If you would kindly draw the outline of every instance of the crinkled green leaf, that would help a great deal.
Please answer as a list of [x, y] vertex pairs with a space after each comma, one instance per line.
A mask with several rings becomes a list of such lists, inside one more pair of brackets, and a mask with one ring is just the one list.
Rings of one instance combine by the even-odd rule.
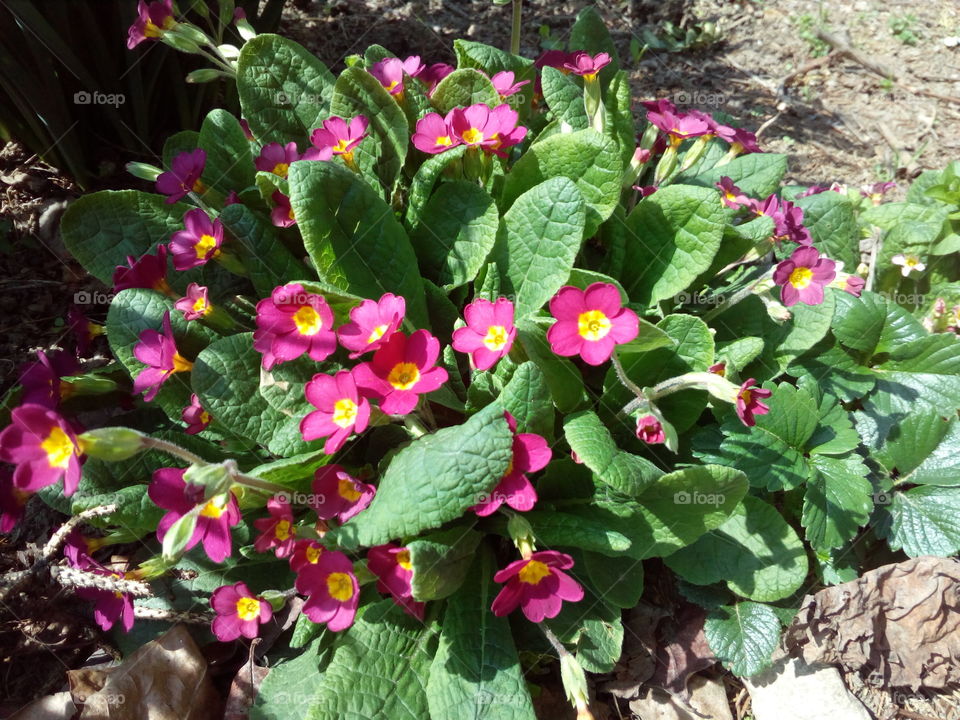
[[468, 528], [455, 527], [448, 530], [430, 534], [408, 543], [405, 547], [409, 550], [413, 573], [411, 589], [415, 601], [423, 601], [442, 599], [456, 592], [466, 577], [478, 546], [482, 538], [481, 534]]
[[771, 153], [754, 153], [736, 157], [727, 164], [713, 167], [691, 178], [680, 176], [677, 181], [713, 188], [722, 177], [730, 177], [734, 183], [747, 196], [762, 200], [779, 189], [780, 183], [787, 170], [786, 155]]
[[405, 219], [407, 227], [415, 231], [421, 221], [422, 215], [437, 182], [444, 173], [451, 174], [455, 177], [459, 177], [460, 173], [456, 171], [466, 150], [466, 146], [460, 145], [442, 153], [434, 155], [428, 155], [415, 174], [410, 186]]
[[293, 279], [306, 276], [309, 270], [279, 239], [278, 230], [264, 218], [258, 215], [240, 202], [226, 207], [219, 217], [228, 233], [240, 244], [241, 255], [258, 295], [268, 297], [274, 288], [289, 282]]
[[887, 539], [892, 550], [902, 550], [910, 557], [929, 555], [947, 557], [960, 553], [960, 488], [925, 485], [883, 496], [890, 504], [884, 508], [877, 530], [878, 534]]
[[239, 122], [235, 116], [223, 109], [214, 109], [203, 120], [199, 136], [199, 145], [206, 153], [206, 163], [203, 175], [212, 186], [225, 194], [233, 190], [238, 193], [249, 186], [253, 185], [256, 171], [250, 145]]
[[770, 665], [771, 657], [780, 638], [780, 622], [775, 611], [766, 605], [750, 602], [742, 602], [734, 605], [721, 607], [711, 611], [705, 620], [704, 633], [709, 647], [724, 666], [736, 675], [741, 677], [755, 675]]
[[867, 478], [868, 470], [859, 455], [851, 454], [843, 457], [811, 456], [810, 463], [813, 473], [806, 485], [801, 522], [806, 530], [806, 538], [814, 548], [820, 551], [840, 547], [855, 537], [861, 527], [867, 524], [873, 506], [872, 497], [872, 485]]
[[631, 548], [631, 541], [627, 536], [596, 521], [559, 511], [543, 511], [533, 510], [524, 514], [524, 518], [532, 525], [537, 543], [550, 548], [557, 547], [578, 548], [595, 552], [614, 557], [618, 557]]
[[500, 401], [506, 411], [511, 413], [517, 422], [517, 432], [522, 433], [535, 433], [549, 439], [553, 437], [554, 415], [553, 403], [548, 383], [541, 369], [534, 362], [525, 362], [517, 368], [501, 393]]
[[585, 401], [586, 396], [581, 375], [576, 367], [569, 359], [555, 355], [546, 339], [544, 330], [531, 321], [521, 321], [517, 323], [518, 331], [517, 339], [529, 357], [540, 369], [543, 374], [557, 410], [561, 412], [572, 412]]
[[606, 603], [625, 609], [634, 608], [638, 603], [644, 589], [644, 568], [642, 562], [629, 557], [613, 556], [587, 551], [583, 551], [580, 555], [582, 559], [581, 567], [593, 589]]
[[564, 123], [574, 130], [582, 130], [591, 126], [584, 105], [583, 89], [567, 74], [558, 69], [547, 66], [542, 69], [542, 90], [547, 106], [557, 119]]
[[951, 486], [960, 485], [960, 423], [955, 416], [946, 421], [934, 412], [928, 410], [906, 416], [892, 428], [882, 449], [878, 454], [878, 458], [888, 469], [897, 471], [896, 480], [898, 484], [908, 484]]
[[481, 71], [470, 68], [461, 68], [451, 73], [438, 83], [431, 97], [431, 103], [438, 113], [445, 115], [455, 107], [468, 107], [475, 104], [485, 104], [492, 108], [500, 104], [500, 97], [489, 78]]
[[853, 272], [859, 262], [858, 233], [852, 204], [845, 194], [834, 192], [823, 192], [797, 199], [795, 204], [803, 210], [803, 224], [809, 230], [816, 248], [824, 255], [836, 261], [842, 261], [847, 272]]

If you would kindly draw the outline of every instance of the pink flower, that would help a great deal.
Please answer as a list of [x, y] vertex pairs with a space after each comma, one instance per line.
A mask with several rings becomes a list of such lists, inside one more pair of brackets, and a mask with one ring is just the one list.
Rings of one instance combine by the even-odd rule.
[[174, 303], [174, 307], [182, 312], [185, 320], [190, 321], [196, 320], [206, 316], [213, 310], [213, 306], [209, 303], [208, 296], [208, 288], [195, 283], [188, 284], [186, 296], [178, 300]]
[[324, 437], [328, 438], [324, 447], [324, 453], [335, 454], [353, 433], [362, 433], [366, 428], [369, 421], [370, 411], [369, 401], [360, 395], [354, 377], [350, 371], [340, 370], [334, 375], [316, 374], [305, 386], [305, 398], [318, 409], [310, 412], [301, 420], [300, 430], [304, 440], [309, 441]]
[[93, 553], [104, 545], [103, 539], [84, 536], [79, 529], [73, 528], [68, 535], [64, 544], [63, 552], [64, 556], [72, 567], [82, 570], [86, 570], [101, 566], [93, 557]]
[[769, 407], [760, 401], [771, 396], [773, 391], [763, 389], [756, 385], [755, 378], [748, 378], [740, 387], [736, 400], [736, 413], [746, 426], [751, 427], [755, 425], [755, 415], [761, 415], [769, 413]]
[[336, 336], [333, 330], [334, 315], [323, 296], [305, 291], [302, 285], [296, 283], [276, 287], [270, 297], [260, 301], [257, 305], [256, 330], [254, 334], [254, 348], [263, 355], [263, 367], [269, 371], [276, 363], [291, 361], [306, 353], [315, 361], [322, 362], [336, 350]]
[[671, 145], [677, 147], [683, 140], [707, 134], [710, 129], [706, 121], [701, 117], [689, 114], [677, 113], [668, 109], [661, 111], [648, 111], [647, 118], [649, 122], [668, 135]]
[[192, 435], [197, 434], [206, 428], [212, 420], [211, 416], [202, 406], [197, 395], [194, 392], [191, 396], [189, 405], [183, 409], [181, 416], [182, 419], [187, 425], [185, 432]]
[[441, 367], [434, 367], [440, 351], [439, 341], [426, 330], [418, 330], [408, 337], [402, 332], [395, 332], [376, 352], [371, 360], [354, 368], [353, 375], [357, 386], [379, 400], [380, 408], [385, 414], [402, 415], [412, 412], [418, 401], [419, 395], [436, 390], [448, 379], [448, 372]]
[[185, 213], [184, 218], [185, 230], [177, 231], [172, 235], [169, 249], [173, 256], [174, 267], [178, 270], [186, 270], [204, 265], [208, 260], [218, 257], [223, 240], [223, 225], [219, 219], [211, 220], [204, 209], [196, 208]]
[[261, 148], [260, 154], [255, 160], [255, 166], [257, 170], [271, 173], [282, 178], [287, 178], [289, 167], [292, 163], [301, 159], [296, 142], [288, 142], [285, 146], [277, 142], [271, 142]]
[[428, 95], [432, 94], [441, 80], [453, 72], [455, 68], [449, 64], [443, 63], [435, 63], [425, 68], [418, 76], [418, 80], [426, 86]]
[[736, 209], [749, 204], [749, 200], [737, 186], [733, 182], [731, 178], [723, 176], [719, 182], [714, 185], [721, 191], [721, 201], [727, 208]]
[[491, 515], [505, 502], [512, 509], [523, 512], [532, 509], [538, 499], [535, 490], [527, 477], [527, 473], [535, 472], [544, 468], [550, 461], [552, 453], [547, 441], [541, 436], [531, 433], [516, 433], [517, 426], [515, 418], [508, 412], [504, 414], [513, 435], [511, 460], [504, 475], [490, 494], [471, 509], [480, 517]]
[[347, 556], [338, 551], [324, 551], [319, 556], [316, 562], [306, 565], [299, 570], [295, 583], [297, 591], [309, 597], [301, 610], [314, 623], [326, 623], [329, 630], [336, 632], [346, 629], [353, 624], [359, 600], [359, 586], [353, 571], [353, 565]]
[[619, 292], [613, 284], [599, 282], [591, 284], [585, 291], [569, 286], [562, 287], [549, 303], [551, 314], [558, 320], [548, 329], [547, 336], [553, 352], [561, 356], [580, 355], [587, 364], [599, 365], [607, 361], [612, 353], [615, 345], [629, 342], [638, 336], [639, 321], [635, 312], [622, 306]]
[[198, 504], [203, 504], [193, 534], [186, 546], [187, 551], [201, 542], [208, 557], [215, 562], [220, 563], [231, 554], [232, 542], [230, 527], [241, 523], [241, 516], [236, 497], [230, 492], [225, 505], [218, 504], [215, 498], [204, 502], [203, 487], [187, 484], [184, 480], [185, 468], [161, 468], [154, 471], [152, 481], [148, 488], [148, 496], [155, 505], [168, 511], [158, 524], [157, 537], [161, 542], [168, 530], [179, 518], [188, 513]]
[[714, 374], [724, 377], [726, 376], [726, 362], [718, 362], [708, 367], [707, 371]]
[[436, 113], [430, 112], [417, 121], [415, 132], [412, 137], [412, 141], [415, 147], [424, 152], [431, 154], [437, 154], [445, 151], [460, 144], [460, 140], [455, 135], [450, 123], [453, 111], [451, 110], [447, 115], [446, 119]]
[[412, 56], [402, 60], [395, 58], [386, 58], [374, 64], [369, 71], [391, 95], [399, 96], [404, 92], [404, 73], [414, 78], [424, 71], [425, 67], [421, 62], [419, 56]]
[[599, 72], [611, 62], [611, 58], [609, 54], [602, 52], [594, 56], [582, 51], [574, 53], [572, 58], [568, 59], [564, 64], [563, 67], [573, 73], [582, 76], [589, 81], [593, 80]]
[[647, 111], [653, 112], [661, 114], [666, 113], [677, 113], [677, 109], [673, 102], [666, 98], [662, 98], [654, 101], [642, 101], [641, 104]]
[[145, 391], [144, 400], [150, 402], [155, 398], [160, 388], [175, 372], [191, 372], [193, 364], [178, 353], [170, 319], [170, 311], [165, 311], [163, 318], [163, 333], [150, 329], [140, 332], [138, 343], [134, 347], [134, 355], [138, 361], [148, 366], [138, 374], [134, 380], [133, 389], [134, 395]]
[[37, 405], [21, 405], [13, 410], [10, 417], [12, 423], [0, 433], [0, 461], [16, 465], [13, 476], [13, 484], [17, 490], [33, 492], [64, 479], [64, 495], [71, 496], [79, 484], [83, 459], [83, 449], [76, 432], [69, 422], [53, 410]]
[[234, 584], [222, 586], [216, 589], [211, 596], [210, 603], [217, 616], [212, 623], [212, 631], [220, 642], [230, 642], [242, 636], [249, 639], [255, 638], [259, 631], [259, 626], [272, 620], [272, 608], [269, 602], [253, 595], [245, 583], [238, 582]]
[[659, 189], [657, 185], [643, 186], [635, 185], [631, 188], [638, 192], [641, 198], [649, 196], [653, 194]]
[[508, 157], [503, 150], [518, 144], [526, 137], [527, 128], [522, 126], [517, 127], [518, 113], [505, 103], [492, 109], [491, 116], [496, 123], [497, 128], [493, 136], [494, 142], [484, 149], [494, 153], [500, 157]]
[[730, 151], [736, 155], [741, 154], [761, 153], [762, 151], [757, 144], [756, 135], [749, 131], [740, 128], [736, 128], [731, 138], [725, 138], [730, 144]]
[[240, 118], [239, 123], [246, 139], [250, 142], [255, 142], [256, 139], [251, 130], [248, 122], [245, 118]]
[[855, 297], [860, 297], [865, 285], [865, 279], [855, 275], [849, 275], [846, 279], [844, 286], [842, 289]]
[[[351, 157], [354, 150], [367, 135], [368, 119], [361, 114], [348, 121], [336, 116], [331, 117], [324, 121], [321, 128], [313, 130], [311, 137], [312, 144], [322, 155], [328, 148], [332, 154]], [[315, 159], [307, 156], [312, 153], [307, 152], [304, 159]]]
[[308, 539], [301, 539], [294, 542], [294, 549], [289, 559], [289, 564], [292, 571], [296, 573], [300, 573], [301, 569], [310, 565], [314, 565], [318, 563], [320, 557], [325, 550], [324, 546], [320, 543], [314, 540]]
[[646, 414], [637, 419], [636, 434], [639, 439], [648, 444], [661, 444], [665, 442], [665, 435], [664, 430], [661, 424], [653, 414]]
[[887, 192], [897, 187], [896, 182], [877, 182], [860, 190], [862, 196], [870, 199], [875, 206], [881, 204], [883, 197]]
[[492, 146], [496, 141], [500, 126], [500, 117], [492, 114], [491, 109], [486, 105], [481, 103], [472, 105], [466, 108], [454, 108], [449, 115], [449, 123], [456, 139], [470, 147]]
[[261, 532], [254, 543], [254, 549], [258, 552], [263, 553], [273, 548], [277, 558], [289, 557], [293, 553], [296, 536], [296, 528], [294, 524], [294, 518], [288, 501], [284, 497], [276, 496], [269, 499], [267, 503], [268, 517], [254, 520], [254, 527]]
[[491, 79], [492, 84], [503, 100], [519, 91], [519, 89], [531, 81], [527, 80], [515, 83], [515, 74], [510, 71], [502, 71], [495, 74]]
[[413, 600], [411, 584], [413, 571], [409, 549], [390, 543], [369, 549], [367, 557], [367, 569], [378, 577], [377, 590], [382, 593], [390, 594], [394, 602], [414, 617], [423, 620], [425, 603]]
[[81, 357], [88, 357], [95, 339], [104, 334], [104, 326], [89, 320], [78, 307], [72, 306], [68, 311], [67, 319], [70, 330], [76, 341], [76, 356]]
[[337, 518], [342, 525], [370, 505], [377, 489], [372, 485], [364, 483], [346, 473], [340, 465], [332, 464], [320, 468], [316, 471], [312, 487], [315, 500], [311, 505], [321, 519], [326, 520]]
[[803, 210], [789, 201], [779, 199], [776, 195], [772, 194], [761, 202], [751, 199], [747, 200], [749, 206], [753, 212], [759, 216], [769, 216], [774, 222], [774, 240], [778, 243], [783, 240], [789, 240], [801, 245], [809, 245], [813, 242], [809, 232], [803, 225]]
[[338, 340], [343, 347], [352, 351], [349, 356], [353, 360], [367, 352], [376, 350], [398, 329], [405, 316], [405, 299], [401, 296], [396, 296], [391, 293], [385, 293], [378, 301], [366, 300], [350, 311], [350, 322], [343, 325], [337, 330]]
[[137, 259], [133, 256], [127, 256], [128, 267], [116, 266], [112, 278], [114, 294], [126, 289], [137, 288], [152, 289], [168, 295], [172, 292], [166, 280], [168, 249], [166, 245], [158, 245], [156, 255], [146, 254]]
[[166, 202], [170, 204], [177, 202], [191, 192], [202, 194], [207, 189], [200, 179], [205, 167], [206, 157], [205, 151], [201, 149], [179, 153], [171, 160], [172, 170], [164, 172], [156, 179], [156, 191], [167, 196]]
[[583, 598], [584, 592], [581, 586], [563, 571], [573, 567], [575, 561], [568, 555], [554, 551], [533, 552], [529, 558], [516, 561], [494, 574], [495, 582], [507, 584], [492, 602], [491, 611], [498, 617], [506, 616], [520, 606], [525, 616], [532, 622], [539, 623], [545, 618], [553, 618], [560, 612], [563, 600], [577, 602]]
[[[74, 591], [79, 598], [94, 602], [94, 620], [101, 629], [105, 631], [110, 629], [119, 621], [125, 632], [129, 632], [134, 622], [134, 612], [133, 599], [131, 594], [91, 587], [77, 587]], [[122, 574], [101, 568], [92, 568], [87, 571], [117, 579], [123, 579]]]
[[[26, 503], [32, 494], [16, 487], [13, 480], [13, 473], [9, 468], [3, 467], [0, 471], [0, 533], [10, 533], [22, 517]], [[0, 446], [0, 457], [3, 453], [2, 446]]]
[[289, 197], [277, 190], [272, 193], [271, 197], [275, 204], [275, 206], [271, 212], [271, 221], [274, 226], [285, 228], [296, 224], [296, 221]]
[[487, 370], [495, 365], [498, 360], [509, 353], [516, 335], [516, 328], [514, 324], [514, 304], [508, 299], [500, 296], [494, 304], [488, 300], [481, 298], [467, 305], [464, 311], [467, 326], [454, 331], [452, 338], [452, 347], [459, 352], [470, 353], [472, 363], [479, 371]]
[[172, 0], [157, 0], [148, 4], [143, 0], [138, 1], [138, 17], [128, 30], [127, 48], [131, 50], [144, 41], [149, 39], [154, 40], [162, 36], [163, 32], [173, 29], [176, 25], [173, 15]]
[[18, 380], [22, 388], [21, 404], [34, 404], [43, 406], [54, 410], [58, 408], [62, 399], [66, 399], [74, 390], [69, 381], [61, 383], [61, 378], [80, 372], [80, 367], [73, 356], [61, 350], [37, 351], [37, 361], [26, 364]]
[[567, 65], [575, 62], [577, 53], [568, 53], [564, 51], [556, 50], [549, 50], [542, 53], [533, 64], [536, 68], [551, 67], [562, 70], [567, 73], [571, 72]]
[[814, 247], [800, 247], [795, 250], [790, 258], [778, 264], [773, 275], [774, 282], [782, 287], [781, 300], [784, 306], [789, 307], [800, 301], [808, 305], [818, 305], [824, 301], [824, 287], [830, 284], [836, 276], [836, 263], [828, 258], [822, 257]]

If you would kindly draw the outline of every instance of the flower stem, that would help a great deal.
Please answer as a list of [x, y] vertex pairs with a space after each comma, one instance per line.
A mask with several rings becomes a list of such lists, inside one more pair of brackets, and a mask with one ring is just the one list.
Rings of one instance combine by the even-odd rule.
[[414, 438], [418, 438], [424, 435], [428, 432], [425, 426], [419, 419], [412, 415], [407, 415], [404, 419], [404, 426]]
[[513, 55], [520, 55], [520, 36], [522, 24], [522, 0], [513, 0], [513, 13], [512, 24], [511, 43], [510, 50]]
[[636, 395], [640, 399], [646, 399], [642, 389], [629, 379], [615, 351], [611, 356], [611, 360], [619, 381], [628, 389]]
[[193, 465], [208, 465], [207, 461], [195, 454], [173, 443], [148, 436], [144, 436], [142, 442], [145, 447], [161, 451], [173, 455], [182, 459]]

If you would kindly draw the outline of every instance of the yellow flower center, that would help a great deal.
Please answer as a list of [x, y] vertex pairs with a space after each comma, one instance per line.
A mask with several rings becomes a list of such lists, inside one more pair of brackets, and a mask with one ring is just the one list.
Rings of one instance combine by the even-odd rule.
[[145, 37], [150, 38], [155, 38], [160, 37], [161, 33], [161, 29], [151, 20], [149, 18], [146, 22], [143, 33]]
[[211, 422], [211, 415], [207, 411], [203, 410], [200, 414], [199, 419], [201, 424], [206, 425]]
[[276, 164], [271, 171], [274, 174], [280, 177], [285, 178], [288, 176], [289, 164], [284, 162]]
[[342, 154], [346, 152], [349, 143], [346, 139], [341, 139], [332, 149], [334, 153], [338, 154]]
[[384, 324], [375, 327], [371, 333], [367, 341], [367, 344], [371, 344], [381, 339], [385, 333], [388, 328], [388, 325]]
[[450, 146], [452, 143], [452, 138], [448, 135], [443, 136], [436, 137], [435, 144], [438, 146]]
[[402, 362], [395, 365], [388, 375], [387, 380], [396, 390], [407, 390], [414, 386], [420, 379], [420, 373], [416, 364], [409, 362]]
[[475, 128], [470, 128], [462, 134], [463, 141], [468, 144], [476, 144], [481, 142], [485, 139], [483, 133]]
[[915, 256], [905, 256], [905, 265], [909, 267], [916, 267], [920, 262], [919, 258]]
[[218, 519], [223, 515], [224, 509], [218, 506], [215, 502], [211, 500], [206, 503], [200, 512], [200, 516], [209, 518]]
[[274, 532], [276, 539], [281, 541], [285, 541], [296, 534], [296, 530], [289, 521], [284, 519], [279, 521], [276, 525]]
[[603, 312], [596, 310], [591, 310], [580, 314], [578, 318], [578, 331], [581, 336], [587, 340], [592, 341], [598, 341], [607, 335], [612, 327], [612, 323]]
[[197, 298], [193, 304], [192, 308], [194, 312], [198, 313], [205, 316], [211, 312], [212, 308], [208, 302], [201, 296]]
[[344, 398], [337, 401], [334, 405], [334, 410], [332, 420], [335, 424], [342, 428], [346, 428], [351, 426], [355, 423], [358, 407], [354, 401], [348, 398]]
[[323, 551], [323, 547], [310, 545], [306, 549], [304, 554], [307, 561], [312, 564], [316, 564]]
[[740, 392], [740, 399], [742, 399], [744, 403], [750, 405], [752, 398], [752, 393], [749, 389], [745, 389]]
[[789, 281], [792, 286], [797, 289], [803, 289], [807, 287], [811, 284], [813, 277], [813, 273], [810, 268], [802, 267], [798, 267], [793, 270], [789, 277]]
[[293, 208], [291, 207], [288, 212], [288, 219], [292, 221], [295, 221], [295, 217]]
[[244, 621], [252, 621], [258, 619], [260, 612], [260, 601], [254, 598], [239, 598], [236, 603], [237, 616]]
[[308, 305], [304, 305], [292, 316], [297, 329], [300, 334], [308, 336], [315, 335], [321, 331], [323, 327], [323, 323], [322, 319], [315, 309]]
[[329, 595], [336, 600], [343, 602], [351, 599], [354, 594], [353, 584], [351, 578], [348, 574], [339, 572], [333, 572], [327, 578], [327, 586]]
[[383, 87], [388, 90], [388, 92], [392, 92], [400, 83], [399, 81], [393, 81], [388, 85]]
[[399, 566], [405, 570], [412, 570], [412, 564], [409, 549], [401, 549], [396, 555], [396, 559]]
[[192, 190], [196, 193], [200, 194], [204, 194], [207, 190], [206, 185], [199, 179], [197, 179], [192, 186]]
[[92, 339], [105, 333], [105, 329], [103, 325], [97, 323], [89, 322], [87, 324], [87, 332], [90, 339]]
[[506, 327], [497, 325], [498, 326], [489, 326], [488, 331], [483, 340], [485, 347], [489, 350], [495, 352], [502, 350], [507, 343], [508, 335]]
[[533, 585], [537, 584], [542, 580], [549, 575], [551, 571], [547, 565], [539, 561], [531, 560], [520, 571], [518, 575], [521, 582]]
[[595, 81], [597, 77], [597, 73], [585, 73], [583, 76], [585, 82], [591, 82]]
[[355, 502], [362, 496], [361, 492], [357, 490], [355, 485], [351, 479], [338, 479], [338, 494], [343, 498], [351, 502]]
[[192, 370], [193, 362], [186, 359], [178, 353], [175, 352], [172, 362], [173, 368], [172, 372], [188, 372]]
[[[195, 251], [197, 258], [201, 259], [206, 257], [216, 246], [217, 242], [216, 238], [208, 234], [203, 234], [195, 245]], [[215, 250], [214, 257], [219, 254], [219, 250]]]
[[503, 477], [509, 476], [514, 470], [514, 462], [515, 456], [511, 455], [510, 461], [506, 470]]
[[55, 426], [51, 430], [47, 438], [41, 443], [41, 447], [46, 453], [50, 466], [64, 469], [68, 466], [70, 459], [75, 453], [77, 449], [76, 445], [67, 434], [59, 426]]

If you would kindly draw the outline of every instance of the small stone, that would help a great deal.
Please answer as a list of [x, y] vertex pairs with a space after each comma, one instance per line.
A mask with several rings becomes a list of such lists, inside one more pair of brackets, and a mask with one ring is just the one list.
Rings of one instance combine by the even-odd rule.
[[782, 658], [766, 671], [751, 678], [743, 678], [751, 698], [752, 709], [755, 720], [823, 720], [826, 716], [832, 720], [871, 720], [871, 715], [855, 696], [848, 691], [837, 669], [826, 666], [809, 666], [802, 659]]

